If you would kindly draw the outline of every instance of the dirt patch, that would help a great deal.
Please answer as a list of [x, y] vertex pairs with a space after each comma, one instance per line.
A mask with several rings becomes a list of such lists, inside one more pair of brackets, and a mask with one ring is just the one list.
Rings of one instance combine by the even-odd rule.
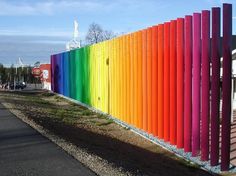
[[161, 175], [186, 175], [211, 175], [207, 172], [202, 170], [195, 165], [189, 163], [169, 152], [134, 133], [116, 124], [105, 116], [91, 111], [86, 108], [76, 104], [50, 93], [46, 92], [0, 92], [0, 100], [9, 104], [14, 108], [18, 110], [27, 117], [31, 119], [35, 122], [56, 135], [74, 144], [78, 147], [89, 153], [93, 156], [97, 156], [107, 161], [111, 165], [127, 175], [148, 175], [152, 176]]

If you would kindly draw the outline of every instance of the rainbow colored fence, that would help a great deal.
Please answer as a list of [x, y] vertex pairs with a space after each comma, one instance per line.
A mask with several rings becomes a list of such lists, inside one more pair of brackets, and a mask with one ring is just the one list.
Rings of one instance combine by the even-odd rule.
[[[223, 4], [223, 48], [220, 48], [220, 35], [221, 31], [220, 8], [214, 7], [211, 12], [207, 10], [180, 18], [142, 30], [93, 45], [63, 53], [51, 55], [52, 77], [52, 90], [96, 108], [117, 118], [126, 123], [142, 130], [179, 148], [183, 148], [185, 152], [192, 152], [192, 156], [201, 156], [201, 160], [205, 161], [210, 160], [212, 166], [218, 165], [221, 159], [221, 170], [228, 170], [230, 159], [230, 129], [231, 107], [231, 77], [232, 63], [231, 48], [232, 26], [232, 4]], [[220, 54], [222, 50], [223, 56], [223, 89], [220, 88]], [[220, 122], [220, 95], [221, 91], [223, 99], [221, 125]], [[220, 134], [222, 138], [220, 143]], [[221, 158], [219, 154], [221, 149]]]

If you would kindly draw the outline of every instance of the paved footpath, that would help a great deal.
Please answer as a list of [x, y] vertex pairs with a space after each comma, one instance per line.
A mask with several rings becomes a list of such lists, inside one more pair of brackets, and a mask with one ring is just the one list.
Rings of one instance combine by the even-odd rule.
[[95, 174], [79, 162], [69, 155], [56, 145], [26, 124], [20, 120], [11, 113], [0, 103], [0, 176], [76, 176], [94, 176]]

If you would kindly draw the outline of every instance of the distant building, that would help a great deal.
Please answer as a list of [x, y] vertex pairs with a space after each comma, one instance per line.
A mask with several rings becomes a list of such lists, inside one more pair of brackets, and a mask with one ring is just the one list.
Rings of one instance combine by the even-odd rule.
[[49, 64], [41, 64], [39, 67], [41, 71], [41, 75], [40, 76], [42, 84], [42, 88], [44, 89], [51, 90], [51, 65]]

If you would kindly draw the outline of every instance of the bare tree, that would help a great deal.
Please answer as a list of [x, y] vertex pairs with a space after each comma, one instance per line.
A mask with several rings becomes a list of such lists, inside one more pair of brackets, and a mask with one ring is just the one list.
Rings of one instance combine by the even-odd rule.
[[92, 44], [100, 42], [106, 40], [108, 40], [115, 37], [115, 35], [112, 31], [104, 30], [102, 28], [99, 24], [93, 23], [91, 24], [90, 24], [87, 34], [85, 40], [86, 38], [86, 43], [88, 44]]
[[113, 38], [116, 37], [116, 36], [113, 31], [109, 30], [104, 30], [103, 35], [103, 40], [108, 40]]
[[93, 23], [91, 24], [90, 24], [88, 32], [86, 36], [86, 41], [88, 44], [92, 44], [97, 43], [103, 41], [103, 30], [100, 25], [96, 24], [97, 23]]

